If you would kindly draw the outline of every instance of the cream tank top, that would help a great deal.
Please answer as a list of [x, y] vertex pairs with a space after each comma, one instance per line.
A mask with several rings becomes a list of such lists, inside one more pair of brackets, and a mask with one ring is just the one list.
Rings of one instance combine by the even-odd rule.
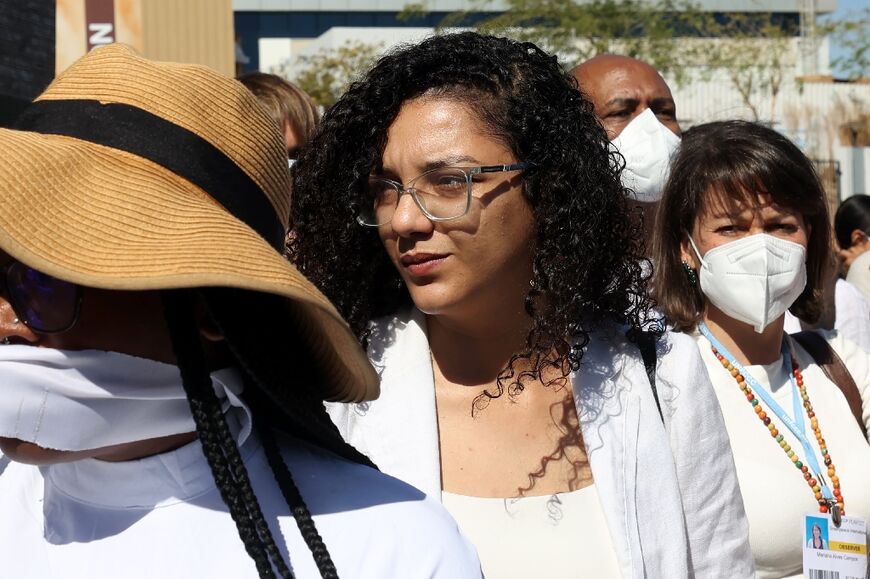
[[492, 579], [543, 577], [550, 579], [587, 578], [620, 578], [620, 569], [595, 484], [576, 491], [551, 495], [516, 498], [485, 498], [464, 496], [442, 491], [442, 502], [477, 549], [485, 577]]

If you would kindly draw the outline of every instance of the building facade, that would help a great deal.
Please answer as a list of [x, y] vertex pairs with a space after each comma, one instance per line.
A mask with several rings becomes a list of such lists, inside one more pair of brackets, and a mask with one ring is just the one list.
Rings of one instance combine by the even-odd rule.
[[[832, 13], [838, 8], [835, 0], [695, 0], [698, 7], [720, 18], [738, 14], [767, 13], [791, 36], [782, 40], [758, 39], [780, 52], [774, 68], [765, 63], [746, 66], [744, 70], [711, 69], [702, 65], [685, 69], [681, 83], [672, 77], [668, 79], [674, 93], [680, 122], [685, 126], [732, 117], [767, 122], [794, 140], [810, 157], [820, 160], [828, 179], [829, 191], [834, 200], [870, 190], [870, 168], [863, 170], [863, 153], [855, 151], [842, 127], [870, 117], [870, 82], [836, 82], [831, 76], [828, 38], [815, 35], [815, 19]], [[250, 70], [272, 71], [294, 80], [300, 58], [354, 42], [374, 44], [384, 51], [396, 43], [414, 41], [431, 34], [447, 14], [480, 6], [480, 2], [464, 0], [427, 0], [425, 16], [407, 20], [400, 16], [409, 0], [233, 0], [235, 29]], [[504, 1], [495, 0], [485, 3], [486, 11], [481, 18], [499, 13], [507, 7]], [[747, 95], [739, 77], [749, 75], [752, 89]], [[685, 42], [711, 41], [688, 37]]]

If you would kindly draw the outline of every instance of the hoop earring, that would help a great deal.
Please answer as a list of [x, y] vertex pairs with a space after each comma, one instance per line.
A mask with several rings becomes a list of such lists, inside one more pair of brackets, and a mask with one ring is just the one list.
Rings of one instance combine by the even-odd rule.
[[690, 286], [695, 287], [697, 286], [698, 281], [696, 272], [685, 259], [682, 262], [682, 267], [688, 279]]

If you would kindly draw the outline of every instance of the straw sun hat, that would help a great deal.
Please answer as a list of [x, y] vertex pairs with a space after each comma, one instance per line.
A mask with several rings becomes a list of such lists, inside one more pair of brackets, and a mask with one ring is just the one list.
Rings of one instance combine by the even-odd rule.
[[345, 322], [327, 299], [279, 254], [289, 216], [290, 181], [285, 145], [273, 122], [243, 85], [202, 66], [148, 61], [121, 44], [95, 49], [62, 74], [24, 112], [15, 130], [0, 129], [0, 248], [22, 262], [55, 277], [89, 287], [116, 290], [151, 290], [200, 287], [232, 287], [288, 297], [292, 323], [286, 330], [301, 332], [330, 379], [322, 396], [327, 400], [357, 401], [377, 397], [379, 381]]

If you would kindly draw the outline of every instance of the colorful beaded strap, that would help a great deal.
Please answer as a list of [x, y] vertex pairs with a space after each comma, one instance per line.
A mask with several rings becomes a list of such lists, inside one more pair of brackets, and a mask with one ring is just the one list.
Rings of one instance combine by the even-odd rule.
[[824, 489], [826, 483], [820, 471], [814, 476], [807, 465], [800, 460], [797, 454], [786, 441], [763, 408], [748, 381], [755, 382], [754, 378], [744, 376], [745, 370], [718, 342], [704, 325], [700, 328], [702, 332], [711, 342], [711, 350], [724, 369], [730, 373], [760, 420], [794, 465], [802, 474], [819, 505], [819, 511], [823, 513], [831, 512], [836, 525], [845, 513], [844, 501], [840, 487], [840, 481], [831, 457], [807, 392], [798, 363], [785, 347], [783, 353], [791, 369], [789, 377], [798, 393], [816, 439], [834, 491]]

